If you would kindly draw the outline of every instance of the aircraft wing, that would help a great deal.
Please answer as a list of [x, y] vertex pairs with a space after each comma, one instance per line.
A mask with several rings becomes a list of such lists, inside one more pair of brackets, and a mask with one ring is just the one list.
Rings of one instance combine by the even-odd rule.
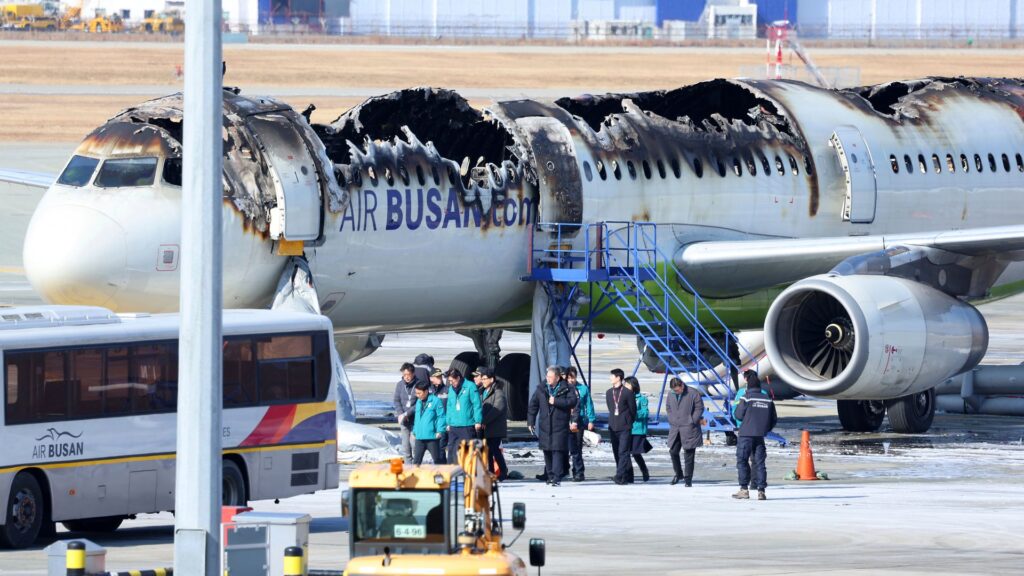
[[0, 182], [8, 182], [40, 188], [48, 188], [56, 180], [56, 176], [52, 174], [43, 173], [19, 170], [0, 169]]
[[914, 246], [936, 249], [965, 256], [989, 257], [1006, 261], [1024, 260], [1024, 226], [1002, 226], [950, 231], [886, 235], [696, 242], [684, 246], [675, 256], [675, 263], [685, 274], [697, 292], [707, 297], [728, 297], [737, 296], [778, 285], [790, 283], [813, 275], [825, 273], [852, 256], [877, 252], [896, 246]]

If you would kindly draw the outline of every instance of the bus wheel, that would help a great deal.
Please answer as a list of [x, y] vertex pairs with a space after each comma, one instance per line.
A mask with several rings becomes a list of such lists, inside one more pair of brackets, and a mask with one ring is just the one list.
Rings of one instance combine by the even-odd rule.
[[222, 466], [222, 506], [245, 506], [247, 503], [244, 478], [239, 466], [233, 461], [225, 459]]
[[74, 532], [114, 532], [122, 523], [125, 517], [117, 516], [91, 518], [63, 521], [62, 523], [67, 530]]
[[33, 544], [40, 532], [46, 512], [46, 504], [41, 487], [35, 477], [31, 473], [21, 472], [13, 479], [6, 514], [6, 521], [4, 526], [0, 527], [0, 543], [9, 548], [23, 548]]

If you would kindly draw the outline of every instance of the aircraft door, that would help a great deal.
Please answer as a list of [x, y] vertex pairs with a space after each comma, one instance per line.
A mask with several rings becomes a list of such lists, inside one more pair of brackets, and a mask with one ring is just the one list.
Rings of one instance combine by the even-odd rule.
[[582, 223], [583, 205], [582, 182], [571, 133], [563, 123], [553, 118], [536, 116], [516, 119], [516, 123], [529, 142], [532, 163], [536, 170], [540, 195], [539, 202], [538, 222], [561, 223]]
[[875, 168], [869, 147], [858, 129], [852, 126], [841, 126], [836, 128], [830, 139], [830, 144], [835, 151], [845, 176], [846, 192], [843, 214], [843, 219], [855, 223], [870, 223], [874, 220], [876, 208], [877, 186]]
[[288, 241], [314, 241], [320, 237], [322, 224], [322, 204], [317, 169], [313, 157], [301, 136], [286, 116], [275, 114], [263, 114], [249, 117], [248, 122], [253, 132], [259, 141], [268, 164], [267, 168], [275, 189], [277, 206], [271, 210], [270, 235], [275, 241], [282, 237]]

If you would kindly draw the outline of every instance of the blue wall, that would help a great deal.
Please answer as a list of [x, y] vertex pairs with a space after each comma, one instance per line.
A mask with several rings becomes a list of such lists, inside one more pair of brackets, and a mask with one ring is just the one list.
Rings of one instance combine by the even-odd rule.
[[791, 22], [796, 23], [798, 14], [797, 10], [798, 4], [798, 0], [757, 0], [758, 10], [758, 22], [759, 26], [770, 24], [774, 21], [779, 20], [787, 19]]
[[703, 12], [706, 3], [705, 0], [658, 0], [657, 5], [657, 24], [660, 26], [664, 20], [681, 20], [694, 21], [698, 20]]

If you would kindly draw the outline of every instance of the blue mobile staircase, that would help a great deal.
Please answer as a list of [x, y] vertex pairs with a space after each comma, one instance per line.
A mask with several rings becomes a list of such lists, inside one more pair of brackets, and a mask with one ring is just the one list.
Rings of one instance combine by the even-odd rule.
[[[613, 307], [644, 344], [647, 352], [654, 355], [665, 371], [656, 411], [651, 417], [652, 423], [658, 424], [669, 376], [677, 376], [701, 393], [704, 403], [705, 430], [730, 433], [735, 427], [730, 414], [730, 404], [735, 394], [730, 374], [742, 372], [737, 364], [742, 348], [735, 335], [696, 292], [673, 262], [658, 246], [657, 225], [653, 223], [625, 222], [602, 222], [590, 224], [541, 224], [536, 238], [548, 238], [548, 245], [539, 247], [531, 243], [528, 274], [523, 280], [541, 282], [554, 310], [558, 325], [571, 345], [573, 359], [585, 381], [590, 382], [590, 353], [585, 371], [577, 353], [584, 336], [588, 336], [588, 348], [592, 345], [594, 320]], [[672, 288], [682, 288], [692, 295], [692, 302], [684, 302]], [[724, 375], [715, 370], [717, 361], [708, 361], [711, 356], [724, 364]], [[635, 375], [643, 360], [642, 355], [633, 370]]]

